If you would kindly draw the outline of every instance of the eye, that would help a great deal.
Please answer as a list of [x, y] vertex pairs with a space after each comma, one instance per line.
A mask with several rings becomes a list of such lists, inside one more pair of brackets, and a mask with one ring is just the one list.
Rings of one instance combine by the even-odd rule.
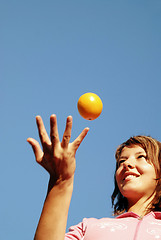
[[147, 159], [145, 155], [140, 155], [139, 154], [138, 159], [143, 159], [141, 158]]
[[123, 159], [118, 162], [118, 166], [119, 166], [126, 160]]

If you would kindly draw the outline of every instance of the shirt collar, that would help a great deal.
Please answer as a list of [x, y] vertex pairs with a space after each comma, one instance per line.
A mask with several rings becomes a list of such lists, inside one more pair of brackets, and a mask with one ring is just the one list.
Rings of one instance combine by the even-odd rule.
[[[117, 219], [121, 218], [132, 217], [136, 218], [141, 219], [141, 216], [140, 216], [133, 212], [127, 212], [125, 213], [124, 213], [116, 217]], [[154, 218], [159, 219], [161, 220], [161, 212], [155, 212], [151, 211], [151, 212], [146, 215], [146, 216], [151, 215], [153, 215]]]

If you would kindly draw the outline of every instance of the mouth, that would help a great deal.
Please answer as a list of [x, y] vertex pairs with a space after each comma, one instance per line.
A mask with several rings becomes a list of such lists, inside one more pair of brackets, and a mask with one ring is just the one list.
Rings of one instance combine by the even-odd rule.
[[125, 174], [123, 180], [124, 181], [129, 181], [139, 177], [139, 175], [138, 174], [128, 173], [129, 174]]

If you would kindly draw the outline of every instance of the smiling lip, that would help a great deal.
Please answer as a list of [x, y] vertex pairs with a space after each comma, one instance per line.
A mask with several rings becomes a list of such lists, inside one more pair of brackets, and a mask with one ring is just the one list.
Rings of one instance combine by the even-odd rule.
[[130, 172], [126, 172], [128, 173], [125, 173], [123, 177], [123, 181], [129, 181], [135, 178], [139, 177], [139, 174], [134, 173]]

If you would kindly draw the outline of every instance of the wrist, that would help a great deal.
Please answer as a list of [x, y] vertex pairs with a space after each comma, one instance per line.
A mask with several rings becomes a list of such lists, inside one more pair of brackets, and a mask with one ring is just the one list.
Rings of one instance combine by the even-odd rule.
[[65, 192], [66, 190], [70, 191], [74, 191], [73, 190], [74, 176], [68, 179], [64, 180], [58, 179], [56, 182], [55, 180], [51, 175], [50, 177], [48, 187], [48, 193], [54, 188], [56, 188], [61, 191]]

